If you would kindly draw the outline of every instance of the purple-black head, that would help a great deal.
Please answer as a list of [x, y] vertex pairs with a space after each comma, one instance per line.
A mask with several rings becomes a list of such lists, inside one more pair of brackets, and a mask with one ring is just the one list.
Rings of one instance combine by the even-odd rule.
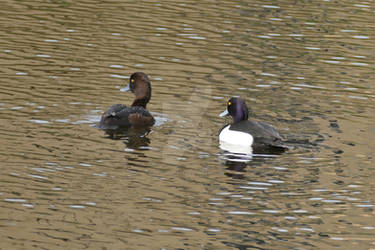
[[227, 110], [226, 110], [220, 114], [221, 117], [229, 115], [232, 116], [234, 124], [235, 123], [243, 120], [247, 120], [249, 111], [245, 102], [245, 101], [238, 97], [232, 97], [227, 103]]

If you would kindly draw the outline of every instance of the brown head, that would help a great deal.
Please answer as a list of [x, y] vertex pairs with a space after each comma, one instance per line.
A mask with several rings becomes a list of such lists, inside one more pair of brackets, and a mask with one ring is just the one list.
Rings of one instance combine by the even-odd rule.
[[145, 73], [141, 72], [134, 72], [130, 77], [129, 83], [128, 87], [121, 89], [121, 91], [126, 91], [130, 90], [131, 92], [135, 94], [135, 99], [133, 103], [132, 102], [132, 106], [140, 106], [146, 108], [147, 103], [148, 103], [151, 98], [151, 85], [150, 81], [148, 77]]

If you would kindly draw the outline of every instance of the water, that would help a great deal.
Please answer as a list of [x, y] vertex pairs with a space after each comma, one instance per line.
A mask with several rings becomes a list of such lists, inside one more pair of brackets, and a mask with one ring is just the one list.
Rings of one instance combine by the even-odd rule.
[[[368, 249], [374, 247], [375, 239], [373, 164], [375, 131], [374, 76], [374, 6], [368, 2], [333, 1], [307, 2], [240, 2], [236, 1], [156, 2], [34, 1], [6, 1], [0, 11], [0, 123], [2, 128], [0, 132], [0, 191], [1, 249], [107, 248], [204, 249], [274, 249], [278, 248], [311, 249]], [[278, 156], [260, 155], [243, 159], [220, 152], [216, 134], [228, 120], [217, 115], [225, 109], [226, 100], [235, 95], [241, 96], [252, 109], [251, 116], [275, 125], [287, 139], [299, 142], [295, 149]], [[153, 89], [152, 98], [148, 108], [158, 121], [146, 137], [131, 136], [120, 140], [112, 140], [93, 127], [104, 110], [114, 103], [130, 104], [134, 96], [130, 93], [123, 93], [118, 90], [126, 85], [130, 74], [136, 71], [144, 71], [150, 76]]]

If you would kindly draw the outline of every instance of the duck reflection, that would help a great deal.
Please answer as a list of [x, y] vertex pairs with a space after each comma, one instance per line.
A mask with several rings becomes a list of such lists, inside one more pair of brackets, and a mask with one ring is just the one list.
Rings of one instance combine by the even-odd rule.
[[226, 176], [231, 177], [235, 179], [240, 179], [244, 178], [243, 172], [244, 174], [246, 171], [245, 169], [248, 164], [252, 161], [252, 155], [250, 154], [239, 153], [235, 153], [223, 150], [221, 155], [222, 163], [226, 166], [228, 171], [225, 174]]
[[124, 143], [127, 147], [128, 148], [135, 149], [139, 149], [141, 148], [145, 150], [145, 149], [149, 149], [147, 147], [150, 143], [150, 139], [147, 137], [148, 133], [144, 134], [140, 133], [141, 134], [132, 134], [127, 137], [124, 141]]
[[252, 167], [261, 165], [266, 161], [279, 155], [275, 154], [256, 154], [250, 153], [234, 152], [230, 152], [222, 149], [220, 157], [222, 164], [226, 166], [228, 171], [224, 174], [227, 176], [236, 179], [243, 179], [246, 172], [246, 166], [252, 166]]
[[245, 169], [247, 165], [245, 162], [226, 161], [225, 164], [227, 166], [227, 170], [231, 171], [229, 172], [225, 172], [225, 175], [234, 179], [243, 179], [244, 177]]
[[150, 143], [150, 138], [149, 140], [148, 136], [152, 130], [148, 128], [129, 128], [127, 129], [121, 130], [117, 130], [113, 133], [112, 133], [106, 138], [109, 138], [115, 140], [122, 140], [126, 147], [132, 149], [147, 149], [147, 147]]

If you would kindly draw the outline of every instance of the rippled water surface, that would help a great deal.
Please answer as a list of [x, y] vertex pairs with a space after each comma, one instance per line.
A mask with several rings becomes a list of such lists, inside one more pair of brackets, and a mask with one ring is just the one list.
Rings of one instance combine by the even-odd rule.
[[[189, 1], [183, 2], [161, 1], [17, 1], [5, 0], [0, 11], [0, 141], [0, 226], [1, 249], [283, 249], [367, 249], [375, 247], [374, 177], [375, 103], [374, 77], [375, 53], [375, 8], [373, 2], [338, 1]], [[275, 125], [285, 138], [295, 142], [295, 148], [284, 154], [275, 156], [264, 155], [241, 159], [220, 151], [216, 134], [228, 120], [217, 116], [225, 107], [226, 100], [233, 95], [241, 96], [251, 108], [251, 116]], [[128, 83], [129, 74], [141, 70], [150, 76], [153, 88], [152, 99], [148, 106], [158, 122], [147, 136], [132, 135], [118, 140], [110, 139], [94, 127], [102, 112], [115, 103], [131, 104], [133, 97], [132, 93], [123, 93], [118, 90]]]

